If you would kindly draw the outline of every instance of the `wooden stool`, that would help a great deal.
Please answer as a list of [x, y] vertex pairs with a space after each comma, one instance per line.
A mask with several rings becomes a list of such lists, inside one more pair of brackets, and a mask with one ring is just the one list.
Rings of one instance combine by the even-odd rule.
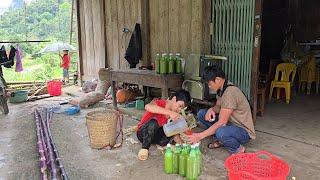
[[257, 94], [258, 98], [256, 99], [258, 99], [257, 108], [257, 113], [260, 112], [260, 116], [263, 116], [264, 112], [265, 96], [265, 92], [266, 88], [264, 87], [258, 87], [258, 91]]

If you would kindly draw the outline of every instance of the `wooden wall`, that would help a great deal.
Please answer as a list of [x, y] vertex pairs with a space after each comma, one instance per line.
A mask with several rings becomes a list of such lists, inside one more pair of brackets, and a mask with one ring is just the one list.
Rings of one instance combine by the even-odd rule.
[[152, 60], [153, 62], [156, 53], [173, 52], [173, 53], [180, 52], [184, 58], [185, 57], [192, 53], [210, 53], [210, 45], [211, 41], [210, 34], [211, 1], [211, 0], [149, 0], [149, 13], [150, 22], [149, 20], [150, 32], [150, 49]]
[[[141, 64], [146, 64], [144, 63], [148, 58], [148, 44], [147, 40], [148, 32], [148, 28], [146, 25], [146, 10], [147, 12], [146, 4], [149, 0], [105, 0], [105, 18], [106, 30], [107, 62], [108, 66], [114, 69], [124, 69], [129, 68], [129, 65], [125, 59], [124, 60], [124, 55], [129, 42], [136, 23], [140, 24], [142, 33], [143, 49], [143, 60]], [[122, 28], [127, 28], [131, 31], [128, 33], [124, 33]]]
[[[81, 44], [79, 48], [82, 52], [80, 63], [83, 80], [97, 75], [97, 70], [101, 67], [110, 67], [114, 69], [124, 69], [128, 68], [128, 64], [124, 57], [125, 51], [128, 45], [135, 23], [141, 24], [143, 56], [141, 63], [143, 65], [149, 65], [154, 59], [156, 53], [171, 52], [175, 53], [180, 52], [184, 58], [192, 53], [210, 53], [211, 44], [210, 29], [211, 5], [211, 0], [90, 0], [82, 1], [78, 0], [79, 6], [78, 14], [80, 21], [79, 28], [80, 40]], [[130, 33], [122, 33], [124, 27], [129, 29]]]
[[102, 67], [106, 67], [106, 59], [105, 61], [106, 56], [105, 45], [104, 18], [104, 13], [100, 7], [104, 7], [104, 0], [91, 0], [81, 1], [79, 0], [78, 3], [78, 14], [79, 18], [78, 19], [78, 25], [80, 34], [79, 37], [81, 38], [79, 46], [79, 50], [81, 51], [80, 56], [80, 72], [82, 80], [86, 80], [96, 78], [98, 70]]

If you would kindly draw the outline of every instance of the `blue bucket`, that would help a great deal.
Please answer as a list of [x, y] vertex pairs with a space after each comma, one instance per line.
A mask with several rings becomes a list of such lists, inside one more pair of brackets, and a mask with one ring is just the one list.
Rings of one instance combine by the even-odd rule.
[[9, 99], [9, 102], [12, 103], [17, 103], [26, 102], [28, 99], [28, 91], [26, 90], [19, 90], [15, 91]]

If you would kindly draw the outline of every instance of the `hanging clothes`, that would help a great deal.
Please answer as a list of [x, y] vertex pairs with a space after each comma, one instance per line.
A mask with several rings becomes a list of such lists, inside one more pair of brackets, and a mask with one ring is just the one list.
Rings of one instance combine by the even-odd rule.
[[5, 67], [10, 68], [14, 65], [14, 58], [17, 50], [12, 46], [10, 46], [11, 50], [10, 48], [9, 59], [9, 61]]
[[136, 66], [139, 62], [139, 61], [142, 57], [142, 44], [141, 33], [140, 24], [136, 23], [134, 30], [130, 39], [130, 40], [127, 50], [126, 48], [125, 58], [128, 62], [130, 64], [130, 68], [136, 68]]
[[16, 65], [15, 70], [16, 72], [20, 72], [23, 71], [22, 58], [22, 51], [19, 45], [18, 44], [16, 50], [17, 50], [15, 54], [16, 54]]
[[8, 57], [6, 51], [5, 46], [3, 45], [0, 50], [0, 63], [3, 63], [8, 61]]

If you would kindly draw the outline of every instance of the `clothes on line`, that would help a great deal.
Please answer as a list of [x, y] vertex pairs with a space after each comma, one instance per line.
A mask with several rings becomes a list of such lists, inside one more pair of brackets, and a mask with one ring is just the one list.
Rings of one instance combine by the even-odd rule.
[[16, 72], [20, 72], [23, 71], [22, 60], [22, 51], [19, 45], [17, 45], [16, 58], [16, 65], [15, 70]]
[[11, 45], [10, 48], [9, 57], [8, 55], [5, 47], [3, 44], [2, 47], [0, 49], [0, 63], [5, 63], [3, 67], [10, 68], [15, 65], [14, 60], [15, 56], [16, 58], [16, 64], [15, 71], [17, 72], [21, 72], [23, 70], [22, 61], [22, 52], [21, 48], [18, 43], [18, 45], [15, 47]]

